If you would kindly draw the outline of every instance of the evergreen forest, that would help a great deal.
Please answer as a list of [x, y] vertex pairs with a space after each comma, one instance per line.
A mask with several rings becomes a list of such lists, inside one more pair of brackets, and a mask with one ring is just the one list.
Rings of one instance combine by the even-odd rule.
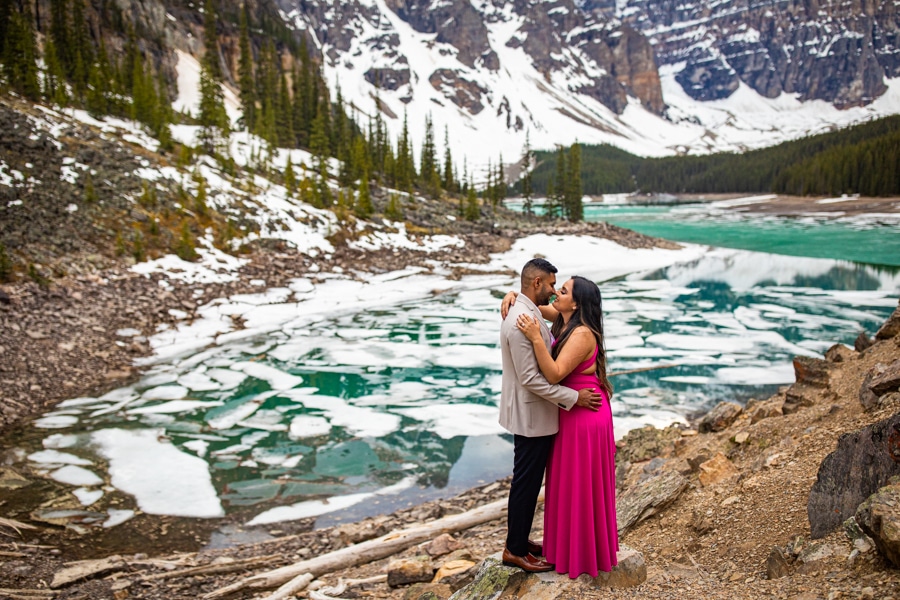
[[[581, 151], [581, 184], [586, 195], [629, 192], [654, 193], [777, 193], [791, 195], [835, 195], [856, 193], [867, 196], [890, 196], [900, 194], [900, 116], [891, 116], [837, 131], [807, 137], [768, 148], [740, 153], [720, 153], [703, 156], [688, 156], [657, 158], [642, 158], [609, 145], [583, 145]], [[559, 152], [538, 151], [534, 153], [535, 168], [529, 175], [527, 184], [521, 179], [515, 186], [516, 191], [526, 195], [524, 187], [552, 198], [560, 180]]]
[[[369, 182], [410, 193], [414, 191], [431, 196], [458, 198], [459, 217], [474, 221], [495, 210], [506, 194], [502, 156], [482, 177], [477, 191], [463, 158], [461, 171], [450, 150], [446, 130], [441, 154], [430, 117], [425, 121], [425, 140], [417, 155], [412, 145], [405, 115], [400, 139], [390, 139], [380, 111], [362, 117], [359, 107], [345, 105], [340, 90], [333, 99], [322, 74], [320, 57], [314, 56], [305, 36], [289, 30], [272, 0], [261, 0], [249, 11], [247, 2], [236, 5], [218, 0], [205, 0], [198, 12], [190, 4], [169, 6], [179, 20], [202, 26], [204, 51], [201, 58], [199, 114], [176, 114], [172, 109], [176, 76], [172, 49], [164, 46], [163, 36], [148, 19], [137, 18], [109, 0], [49, 0], [48, 5], [22, 0], [0, 0], [0, 91], [52, 106], [82, 108], [95, 117], [114, 116], [137, 120], [160, 141], [162, 151], [176, 151], [181, 156], [201, 151], [216, 157], [226, 168], [233, 169], [228, 143], [233, 124], [226, 113], [222, 84], [229, 84], [239, 95], [243, 114], [237, 126], [267, 141], [270, 155], [274, 148], [305, 148], [315, 156], [309, 177], [299, 175], [290, 161], [281, 176], [291, 193], [315, 206], [368, 217], [372, 210]], [[177, 122], [200, 125], [198, 148], [176, 148], [169, 127]], [[239, 42], [232, 70], [221, 40], [224, 36]], [[335, 176], [344, 190], [336, 198], [326, 180]], [[393, 218], [402, 218], [401, 203], [395, 201], [387, 208]], [[49, 14], [35, 15], [32, 6], [49, 6]], [[331, 157], [339, 159], [338, 174], [328, 168]], [[267, 156], [261, 156], [255, 168], [268, 169]]]

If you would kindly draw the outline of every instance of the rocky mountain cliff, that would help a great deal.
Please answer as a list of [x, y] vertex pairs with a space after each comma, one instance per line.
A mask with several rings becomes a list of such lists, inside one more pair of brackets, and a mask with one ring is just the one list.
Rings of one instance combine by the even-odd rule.
[[770, 0], [759, 2], [732, 0], [721, 2], [675, 2], [671, 0], [630, 0], [618, 3], [588, 0], [582, 7], [589, 13], [618, 19], [645, 34], [650, 40], [660, 65], [673, 65], [677, 73], [677, 81], [691, 97], [702, 101], [728, 98], [742, 82], [766, 98], [774, 98], [783, 93], [796, 94], [803, 100], [823, 100], [839, 107], [869, 104], [887, 90], [883, 79], [900, 75], [900, 17], [895, 0]]
[[[746, 150], [897, 111], [896, 100], [884, 100], [900, 67], [897, 34], [900, 20], [892, 0], [856, 0], [846, 3], [810, 0], [705, 3], [662, 0], [418, 0], [275, 0], [291, 28], [307, 33], [323, 55], [326, 79], [364, 116], [378, 110], [388, 117], [388, 128], [398, 133], [406, 113], [417, 148], [421, 143], [416, 131], [430, 114], [438, 132], [447, 127], [450, 147], [482, 164], [489, 159], [518, 157], [528, 132], [535, 147], [547, 148], [575, 141], [612, 144], [642, 155]], [[735, 95], [742, 82], [748, 94]], [[825, 100], [829, 105], [813, 105], [809, 100]], [[775, 102], [781, 121], [771, 114]], [[729, 99], [733, 104], [709, 103]]]

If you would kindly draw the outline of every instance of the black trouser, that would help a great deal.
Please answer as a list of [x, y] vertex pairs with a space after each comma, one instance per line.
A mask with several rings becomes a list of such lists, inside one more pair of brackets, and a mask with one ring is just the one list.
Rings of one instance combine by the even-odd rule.
[[506, 545], [510, 552], [517, 556], [524, 556], [528, 553], [527, 544], [534, 517], [535, 509], [549, 454], [555, 435], [532, 437], [514, 435], [514, 466], [508, 504], [508, 532]]

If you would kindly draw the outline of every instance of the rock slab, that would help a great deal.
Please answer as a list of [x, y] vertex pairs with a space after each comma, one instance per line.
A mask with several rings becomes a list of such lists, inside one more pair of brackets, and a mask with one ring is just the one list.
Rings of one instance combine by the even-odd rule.
[[837, 449], [823, 460], [818, 471], [817, 480], [810, 491], [807, 509], [812, 538], [821, 538], [855, 515], [858, 507], [880, 488], [886, 485], [891, 477], [900, 475], [900, 411], [890, 417], [852, 433], [845, 434], [839, 438]]
[[625, 490], [617, 499], [617, 524], [620, 537], [638, 522], [660, 512], [677, 499], [688, 486], [688, 480], [675, 470], [654, 475]]
[[526, 597], [544, 600], [552, 600], [582, 597], [599, 588], [626, 588], [636, 586], [647, 580], [647, 567], [642, 553], [622, 545], [617, 555], [618, 563], [609, 573], [601, 573], [596, 579], [584, 573], [575, 579], [570, 579], [567, 574], [551, 573], [529, 574], [515, 567], [509, 567], [502, 564], [501, 553], [494, 554], [483, 561], [473, 581], [452, 595], [450, 600], [485, 600], [501, 597]]
[[896, 567], [900, 565], [900, 478], [892, 478], [892, 484], [881, 488], [860, 505], [856, 513], [856, 520], [860, 527], [874, 542], [879, 551]]

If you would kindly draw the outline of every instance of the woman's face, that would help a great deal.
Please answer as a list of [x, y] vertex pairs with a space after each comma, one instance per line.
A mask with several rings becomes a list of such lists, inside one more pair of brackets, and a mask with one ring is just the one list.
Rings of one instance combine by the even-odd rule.
[[562, 287], [558, 289], [556, 299], [553, 303], [553, 307], [562, 314], [570, 314], [574, 312], [577, 307], [572, 296], [573, 285], [574, 285], [573, 279], [569, 279]]

